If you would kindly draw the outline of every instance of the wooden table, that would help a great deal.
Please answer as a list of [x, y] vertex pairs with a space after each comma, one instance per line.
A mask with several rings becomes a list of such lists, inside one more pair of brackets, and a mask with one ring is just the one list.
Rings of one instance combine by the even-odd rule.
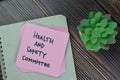
[[107, 51], [101, 50], [97, 53], [92, 52], [90, 51], [86, 51], [82, 42], [81, 41], [76, 27], [80, 22], [83, 18], [87, 18], [89, 12], [92, 11], [101, 11], [105, 14], [111, 14], [113, 20], [117, 21], [118, 23], [118, 32], [120, 30], [119, 26], [120, 22], [120, 0], [4, 0], [0, 2], [0, 25], [10, 24], [13, 23], [27, 20], [39, 18], [43, 17], [48, 16], [54, 15], [61, 14], [65, 15], [67, 17], [70, 35], [71, 40], [72, 44], [72, 48], [73, 52], [75, 65], [77, 78], [79, 80], [120, 80], [120, 34], [118, 34], [116, 38], [117, 40], [116, 44], [110, 46], [110, 50]]

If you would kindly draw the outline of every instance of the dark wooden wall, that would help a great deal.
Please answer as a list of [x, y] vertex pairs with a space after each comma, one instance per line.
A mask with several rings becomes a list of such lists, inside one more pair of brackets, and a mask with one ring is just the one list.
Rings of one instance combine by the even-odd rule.
[[89, 12], [92, 11], [100, 11], [104, 13], [105, 14], [111, 14], [113, 20], [117, 21], [118, 23], [118, 31], [120, 32], [119, 26], [120, 24], [120, 0], [4, 0], [0, 2], [0, 25], [4, 25], [22, 21], [39, 18], [43, 17], [48, 16], [54, 15], [61, 14], [65, 15], [67, 17], [70, 35], [71, 40], [72, 44], [72, 48], [73, 52], [75, 65], [77, 78], [79, 80], [120, 80], [120, 33], [118, 34], [116, 38], [117, 40], [116, 44], [110, 46], [110, 50], [107, 51], [101, 50], [97, 53], [92, 52], [90, 51], [86, 51], [84, 48], [84, 46], [79, 37], [79, 35], [76, 27], [80, 22], [83, 18], [87, 18]]

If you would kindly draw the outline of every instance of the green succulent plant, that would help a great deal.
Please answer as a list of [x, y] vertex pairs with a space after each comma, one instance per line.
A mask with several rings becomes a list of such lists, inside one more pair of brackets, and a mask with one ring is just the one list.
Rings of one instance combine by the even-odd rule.
[[115, 37], [117, 35], [116, 26], [117, 28], [117, 23], [113, 21], [111, 21], [110, 15], [104, 15], [100, 12], [93, 12], [93, 11], [89, 13], [89, 18], [87, 19], [83, 19], [80, 24], [80, 25], [77, 26], [78, 29], [80, 33], [80, 37], [83, 42], [84, 42], [85, 46], [86, 49], [88, 50], [92, 50], [96, 52], [100, 50], [101, 48], [105, 50], [108, 50], [109, 48], [109, 44], [114, 44], [116, 42]]

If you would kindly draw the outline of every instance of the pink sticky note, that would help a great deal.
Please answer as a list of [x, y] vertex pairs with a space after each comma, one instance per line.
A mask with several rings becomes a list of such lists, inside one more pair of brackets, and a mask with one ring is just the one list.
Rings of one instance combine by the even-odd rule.
[[30, 70], [35, 72], [42, 73], [56, 77], [60, 76], [61, 75], [60, 71], [61, 67], [62, 64], [63, 66], [64, 55], [65, 57], [65, 52], [67, 45], [68, 40], [69, 38], [69, 34], [67, 33], [55, 30], [44, 27], [40, 27], [37, 25], [32, 24], [28, 23], [24, 25], [26, 29], [26, 31], [25, 31], [23, 36], [22, 37], [21, 43], [17, 58], [16, 65], [16, 66], [20, 68], [20, 67], [24, 69]]
[[[65, 72], [65, 56], [61, 66], [59, 74], [60, 72], [61, 74]], [[69, 33], [62, 27], [52, 27], [50, 28], [56, 30], [61, 31], [67, 33]], [[23, 26], [20, 31], [21, 34], [20, 35], [22, 40], [22, 35], [24, 35], [25, 27]], [[20, 68], [22, 72], [33, 72], [33, 71], [26, 69]]]

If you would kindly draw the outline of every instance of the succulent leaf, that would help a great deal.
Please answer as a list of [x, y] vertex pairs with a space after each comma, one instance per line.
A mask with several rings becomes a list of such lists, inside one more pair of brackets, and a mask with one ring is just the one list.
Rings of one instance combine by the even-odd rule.
[[86, 35], [87, 34], [91, 34], [92, 30], [92, 28], [88, 28], [86, 29], [85, 30]]
[[92, 18], [90, 21], [90, 23], [91, 25], [95, 25], [96, 23], [96, 19]]
[[117, 23], [113, 22], [109, 22], [108, 24], [109, 28], [114, 29], [117, 27]]
[[95, 44], [94, 44], [93, 48], [95, 52], [100, 51], [98, 50], [102, 47], [100, 47], [100, 43], [99, 42]]
[[89, 26], [90, 24], [89, 20], [84, 20], [83, 23], [84, 26]]
[[107, 37], [107, 33], [105, 32], [104, 31], [101, 35], [101, 37], [104, 37], [102, 38]]
[[100, 21], [101, 17], [102, 19], [102, 13], [100, 12], [98, 12], [96, 13], [94, 18], [95, 18], [97, 22]]
[[81, 37], [81, 40], [85, 42], [85, 43], [89, 40], [89, 36], [87, 34], [83, 34]]
[[88, 51], [89, 50], [92, 48], [92, 44], [89, 42], [85, 43], [88, 45], [85, 45], [85, 47]]
[[102, 27], [105, 27], [106, 26], [108, 22], [106, 18], [105, 17], [102, 21], [101, 19], [100, 25], [101, 23]]
[[89, 14], [89, 18], [93, 18], [95, 14], [96, 13], [91, 11]]
[[91, 43], [94, 44], [97, 42], [97, 37], [93, 37], [95, 38], [91, 38]]
[[108, 43], [107, 39], [101, 39], [100, 41], [101, 43], [106, 45]]
[[106, 33], [109, 34], [113, 34], [114, 33], [114, 29], [110, 28], [106, 28]]

